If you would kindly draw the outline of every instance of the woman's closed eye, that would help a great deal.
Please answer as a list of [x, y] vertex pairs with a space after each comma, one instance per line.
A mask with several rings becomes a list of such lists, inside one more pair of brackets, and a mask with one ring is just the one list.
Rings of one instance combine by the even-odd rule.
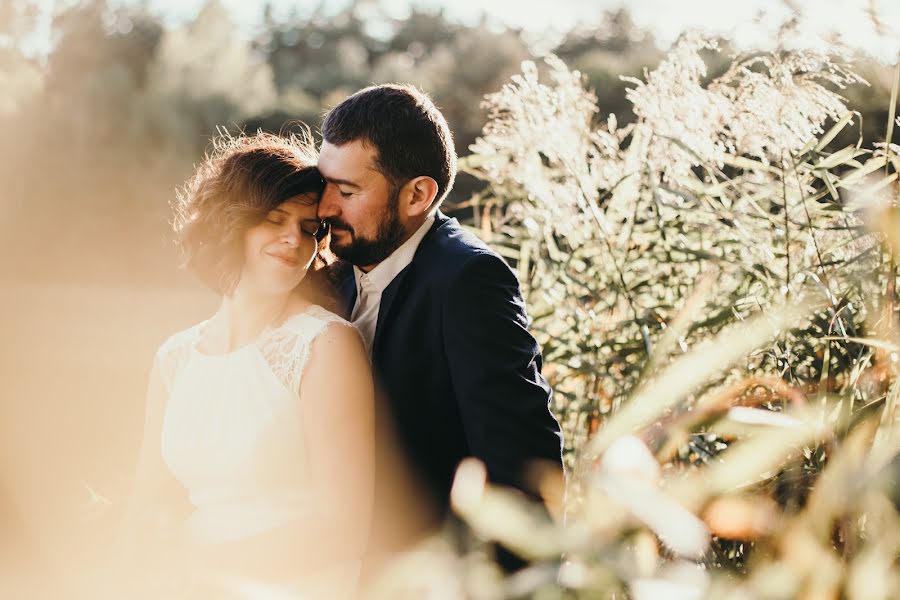
[[277, 208], [270, 211], [266, 214], [265, 221], [272, 224], [276, 225], [280, 225], [284, 224], [285, 220], [288, 216], [283, 210]]
[[[305, 234], [314, 237], [319, 235], [324, 226], [323, 221], [307, 219], [305, 220], [299, 221], [299, 229]], [[287, 217], [277, 211], [276, 213], [268, 215], [265, 219], [266, 222], [277, 226], [284, 226], [288, 221]]]
[[324, 222], [318, 221], [307, 220], [301, 222], [300, 226], [302, 231], [306, 234], [310, 236], [317, 237], [320, 233], [320, 231], [325, 227]]

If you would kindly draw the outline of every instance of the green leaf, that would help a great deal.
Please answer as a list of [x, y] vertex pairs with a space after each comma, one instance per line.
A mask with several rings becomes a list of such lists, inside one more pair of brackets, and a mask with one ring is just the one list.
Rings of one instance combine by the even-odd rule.
[[822, 170], [831, 169], [848, 161], [853, 159], [862, 154], [866, 153], [865, 151], [859, 150], [854, 146], [848, 146], [827, 156], [819, 162], [813, 165], [814, 168]]
[[[840, 132], [846, 125], [850, 123], [854, 115], [858, 113], [854, 111], [848, 111], [833, 127], [820, 138], [818, 143], [815, 148], [816, 152], [821, 152]], [[803, 153], [801, 150], [801, 156]]]

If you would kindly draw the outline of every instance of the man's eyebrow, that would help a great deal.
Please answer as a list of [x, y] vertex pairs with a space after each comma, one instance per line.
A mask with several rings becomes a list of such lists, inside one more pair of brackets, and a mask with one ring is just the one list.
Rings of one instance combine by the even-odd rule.
[[339, 185], [343, 185], [351, 187], [358, 189], [362, 189], [360, 185], [350, 180], [343, 179], [331, 177], [323, 177], [326, 182]]

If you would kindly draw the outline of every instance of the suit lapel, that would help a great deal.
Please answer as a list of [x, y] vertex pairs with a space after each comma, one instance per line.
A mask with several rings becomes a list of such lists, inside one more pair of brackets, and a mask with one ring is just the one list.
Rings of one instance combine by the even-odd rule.
[[342, 306], [346, 311], [345, 319], [349, 320], [353, 310], [357, 297], [357, 291], [355, 279], [352, 268], [348, 270], [350, 274], [342, 280], [339, 287], [338, 292]]
[[392, 307], [393, 307], [398, 296], [406, 296], [405, 290], [407, 286], [405, 284], [408, 279], [415, 279], [409, 277], [410, 273], [413, 269], [413, 265], [410, 264], [394, 278], [382, 294], [372, 348], [374, 357], [378, 351], [380, 341], [383, 336], [382, 334], [390, 317]]
[[411, 263], [397, 275], [383, 292], [373, 341], [372, 352], [373, 359], [380, 354], [379, 349], [380, 341], [383, 337], [383, 333], [390, 324], [392, 309], [395, 305], [402, 305], [402, 298], [407, 297], [409, 287], [415, 285], [417, 262], [419, 262], [424, 251], [433, 240], [437, 230], [449, 219], [438, 210], [434, 223], [419, 245]]

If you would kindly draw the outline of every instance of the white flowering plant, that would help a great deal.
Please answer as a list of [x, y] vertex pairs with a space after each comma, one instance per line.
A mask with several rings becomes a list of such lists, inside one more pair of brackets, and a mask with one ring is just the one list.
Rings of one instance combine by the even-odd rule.
[[866, 84], [838, 56], [810, 51], [782, 51], [734, 57], [723, 74], [710, 78], [704, 54], [720, 52], [715, 42], [685, 35], [657, 68], [629, 82], [634, 121], [621, 128], [613, 115], [605, 119], [581, 75], [553, 56], [529, 63], [498, 92], [485, 97], [490, 119], [461, 167], [487, 184], [470, 202], [476, 216], [472, 228], [503, 254], [518, 271], [564, 430], [569, 477], [566, 526], [541, 521], [512, 498], [483, 485], [477, 468], [461, 469], [456, 508], [485, 538], [500, 539], [536, 562], [533, 569], [506, 582], [505, 596], [591, 597], [599, 591], [615, 597], [884, 597], [899, 584], [895, 560], [900, 544], [895, 472], [900, 445], [896, 268], [899, 147], [890, 143], [895, 118], [896, 82], [885, 143], [834, 148], [834, 139], [860, 121], [841, 95], [843, 88]]

